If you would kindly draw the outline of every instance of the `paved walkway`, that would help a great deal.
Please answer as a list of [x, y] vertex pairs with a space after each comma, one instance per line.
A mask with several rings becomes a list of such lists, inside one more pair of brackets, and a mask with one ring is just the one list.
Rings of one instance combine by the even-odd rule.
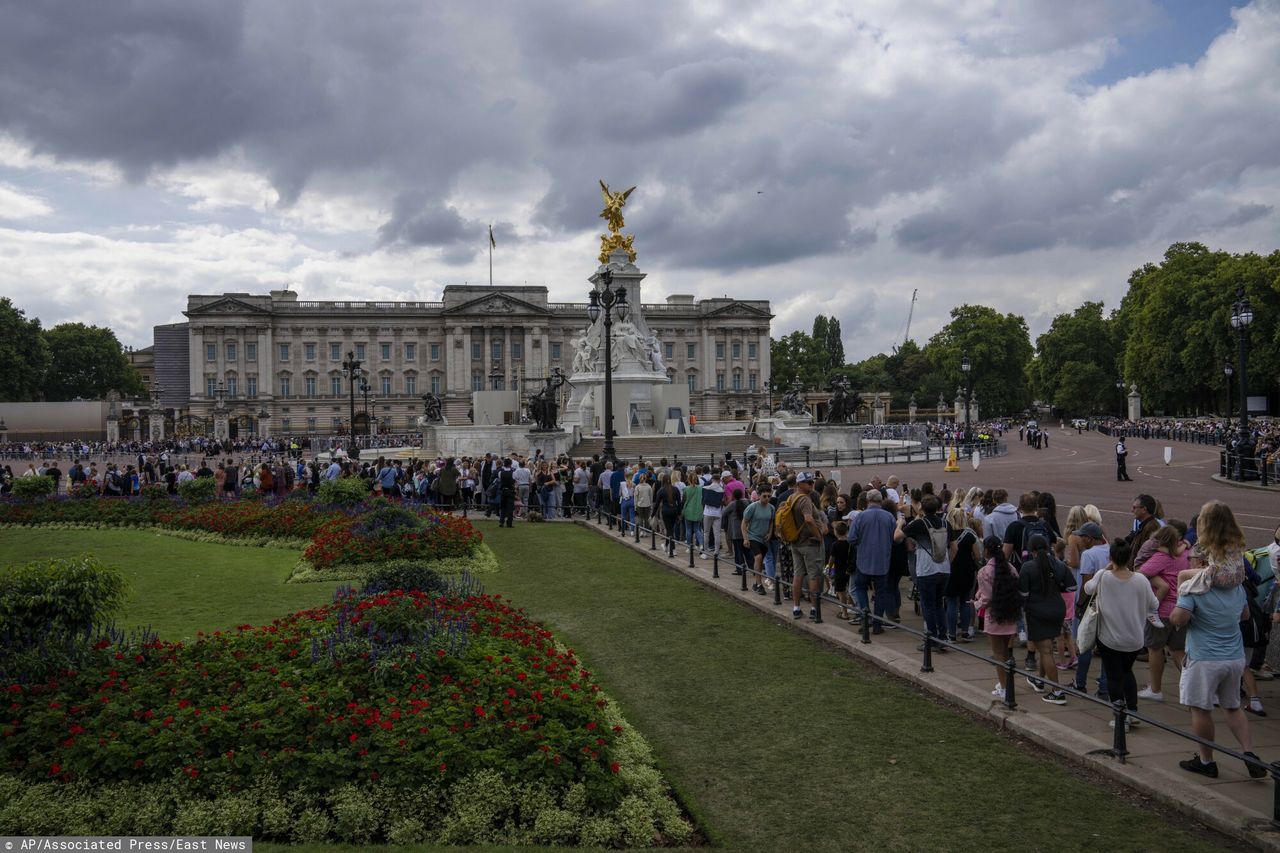
[[[1250, 780], [1242, 763], [1219, 755], [1220, 778], [1213, 780], [1181, 771], [1176, 762], [1192, 755], [1193, 743], [1151, 726], [1138, 726], [1128, 734], [1126, 764], [1102, 753], [1112, 746], [1111, 714], [1101, 705], [1072, 697], [1064, 707], [1046, 703], [1021, 679], [1016, 686], [1018, 709], [1010, 711], [990, 695], [996, 680], [993, 666], [960, 653], [933, 654], [934, 673], [921, 673], [922, 653], [916, 650], [920, 638], [905, 631], [891, 630], [863, 645], [858, 627], [835, 621], [835, 605], [823, 602], [824, 624], [792, 619], [789, 601], [775, 606], [772, 593], [766, 596], [740, 590], [741, 578], [732, 574], [732, 561], [720, 561], [720, 578], [712, 578], [712, 561], [695, 558], [692, 570], [688, 566], [688, 549], [678, 550], [675, 558], [665, 557], [660, 540], [658, 550], [652, 550], [649, 536], [637, 543], [593, 522], [578, 521], [611, 539], [798, 629], [809, 632], [973, 712], [997, 720], [999, 725], [1074, 761], [1104, 773], [1243, 841], [1268, 849], [1280, 850], [1280, 827], [1271, 822], [1275, 784], [1270, 779]], [[1280, 679], [1259, 684], [1265, 706], [1274, 717], [1249, 719], [1255, 751], [1266, 760], [1280, 760]], [[1166, 668], [1163, 703], [1139, 700], [1139, 713], [1189, 732], [1189, 711], [1177, 703], [1177, 672], [1171, 664]], [[1215, 714], [1218, 741], [1228, 746], [1236, 746], [1220, 714]], [[904, 600], [903, 624], [921, 630], [921, 620]], [[980, 633], [966, 648], [982, 653], [990, 653], [986, 637]], [[1138, 662], [1134, 670], [1141, 686], [1146, 676], [1146, 665]], [[1094, 684], [1100, 665], [1095, 661], [1089, 678]]]

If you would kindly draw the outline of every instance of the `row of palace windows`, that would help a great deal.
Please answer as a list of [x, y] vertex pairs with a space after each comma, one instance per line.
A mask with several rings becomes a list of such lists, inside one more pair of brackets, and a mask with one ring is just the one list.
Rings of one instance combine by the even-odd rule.
[[[317, 343], [302, 343], [302, 361], [314, 363], [317, 359], [318, 347]], [[291, 362], [295, 345], [281, 342], [278, 346], [278, 361]], [[417, 361], [418, 347], [417, 343], [403, 343], [403, 361], [412, 362]], [[328, 357], [331, 362], [343, 362], [342, 343], [329, 343]], [[392, 361], [394, 344], [378, 343], [377, 350], [380, 361]], [[504, 352], [504, 341], [491, 341], [489, 354], [493, 360], [502, 361]], [[224, 355], [227, 362], [236, 362], [239, 352], [237, 342], [226, 342]], [[257, 343], [247, 342], [244, 346], [245, 361], [257, 362]], [[441, 358], [442, 344], [429, 343], [428, 348], [430, 362], [439, 362]], [[522, 360], [523, 354], [523, 342], [511, 341], [510, 351], [512, 360]], [[483, 360], [484, 343], [473, 340], [471, 358], [475, 361]], [[218, 353], [218, 344], [206, 343], [206, 362], [216, 362]], [[366, 343], [354, 344], [354, 355], [357, 360], [366, 361], [368, 351]], [[551, 342], [551, 360], [560, 360], [563, 354], [562, 343]], [[747, 342], [747, 359], [758, 359], [758, 342]], [[742, 358], [742, 343], [734, 342], [728, 346], [734, 360]], [[686, 343], [686, 359], [697, 360], [697, 343]], [[716, 342], [716, 360], [726, 360], [726, 342]], [[675, 357], [675, 343], [664, 343], [664, 356], [667, 360]]]
[[[340, 429], [345, 430], [349, 427], [344, 418], [336, 416], [326, 419], [327, 427], [330, 432], [336, 432]], [[378, 425], [380, 432], [384, 427], [393, 431], [397, 428], [395, 415], [378, 415]], [[284, 417], [279, 420], [279, 430], [288, 435], [294, 431], [294, 418]], [[316, 417], [305, 417], [305, 432], [313, 434], [318, 431], [320, 419]], [[404, 425], [407, 430], [415, 430], [417, 426], [417, 415], [404, 416]]]
[[[328, 397], [342, 397], [349, 394], [348, 381], [343, 376], [330, 376], [329, 380]], [[318, 397], [320, 385], [317, 377], [308, 376], [303, 378], [299, 389], [303, 397]], [[278, 378], [278, 396], [287, 398], [293, 396], [295, 387], [291, 377], [283, 376]], [[224, 393], [231, 398], [238, 398], [240, 389], [238, 377], [230, 376], [225, 379]], [[403, 395], [412, 396], [418, 393], [417, 377], [413, 375], [403, 376]], [[392, 376], [380, 376], [378, 390], [382, 397], [393, 396]], [[246, 377], [244, 390], [246, 398], [258, 397], [258, 381], [256, 377]], [[429, 378], [429, 391], [436, 395], [443, 393], [443, 380], [440, 374], [432, 374]], [[473, 372], [471, 391], [486, 391], [486, 376], [480, 372]], [[728, 379], [732, 391], [743, 391], [743, 373], [735, 370]], [[213, 399], [217, 394], [218, 381], [216, 377], [206, 377], [206, 396]], [[758, 374], [753, 371], [747, 375], [747, 390], [755, 392], [759, 388]], [[717, 371], [715, 385], [717, 392], [726, 390], [726, 373]], [[698, 391], [698, 375], [690, 372], [687, 377], [688, 389], [692, 392]], [[507, 380], [503, 377], [493, 377], [493, 390], [505, 390]], [[518, 378], [510, 381], [511, 390], [518, 390]]]
[[[318, 345], [314, 343], [302, 343], [301, 348], [302, 360], [308, 362], [316, 362], [318, 353]], [[328, 360], [332, 362], [342, 362], [345, 357], [341, 343], [329, 343], [328, 348]], [[278, 343], [278, 360], [282, 362], [290, 362], [295, 351], [292, 343]], [[381, 361], [391, 361], [393, 354], [393, 343], [378, 343], [376, 351]], [[404, 360], [410, 362], [417, 361], [418, 343], [403, 343], [402, 348]], [[225, 361], [236, 362], [238, 355], [238, 346], [236, 342], [225, 342], [224, 347]], [[428, 346], [429, 360], [436, 363], [441, 360], [442, 344], [432, 342]], [[244, 347], [245, 360], [251, 362], [257, 361], [257, 343], [246, 343]], [[362, 361], [367, 360], [368, 348], [366, 343], [357, 343], [353, 348], [355, 359]], [[217, 360], [218, 348], [217, 343], [206, 343], [206, 361], [213, 362]]]

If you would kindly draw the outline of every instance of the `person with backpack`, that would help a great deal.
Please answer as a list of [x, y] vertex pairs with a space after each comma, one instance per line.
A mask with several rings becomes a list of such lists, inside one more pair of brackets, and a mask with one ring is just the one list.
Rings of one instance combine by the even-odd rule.
[[[927, 637], [942, 640], [946, 635], [943, 596], [950, 573], [950, 564], [955, 555], [955, 541], [960, 532], [951, 530], [941, 514], [942, 503], [938, 495], [922, 495], [920, 516], [895, 531], [894, 542], [904, 542], [909, 553], [915, 553], [915, 579]], [[939, 644], [934, 647], [939, 651], [946, 651], [945, 646]]]
[[[1019, 516], [1006, 527], [1003, 543], [1004, 552], [1011, 565], [1018, 569], [1031, 555], [1029, 545], [1030, 539], [1036, 535], [1044, 536], [1050, 548], [1057, 538], [1048, 522], [1038, 514], [1038, 493], [1030, 492], [1020, 495], [1018, 507]], [[1025, 665], [1026, 669], [1035, 671], [1037, 667], [1034, 649], [1028, 644]], [[1028, 637], [1023, 620], [1019, 620], [1018, 640], [1022, 643], [1027, 643]]]
[[1037, 654], [1039, 678], [1028, 676], [1027, 681], [1037, 693], [1044, 693], [1046, 681], [1054, 688], [1041, 697], [1046, 703], [1066, 705], [1066, 694], [1058, 688], [1058, 671], [1052, 655], [1052, 643], [1059, 635], [1066, 617], [1066, 607], [1062, 593], [1075, 590], [1075, 581], [1069, 569], [1051, 553], [1047, 538], [1036, 532], [1029, 540], [1030, 557], [1024, 560], [1020, 568], [1019, 577], [1020, 590], [1024, 599], [1024, 609], [1029, 649], [1034, 648]]
[[814, 475], [806, 470], [796, 474], [796, 490], [778, 511], [777, 523], [779, 534], [785, 544], [790, 546], [794, 572], [792, 585], [793, 619], [799, 619], [803, 615], [801, 607], [802, 592], [806, 582], [812, 606], [809, 615], [810, 621], [822, 623], [818, 602], [825, 578], [822, 544], [825, 533], [826, 517], [819, 509], [814, 499]]
[[695, 474], [684, 489], [682, 495], [683, 499], [682, 512], [688, 547], [692, 548], [696, 546], [701, 549], [703, 545], [702, 532], [703, 507], [702, 486]]

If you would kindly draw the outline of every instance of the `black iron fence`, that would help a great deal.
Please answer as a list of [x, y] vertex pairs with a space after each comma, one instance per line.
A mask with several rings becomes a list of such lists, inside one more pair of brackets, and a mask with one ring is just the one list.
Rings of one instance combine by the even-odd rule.
[[[957, 653], [1001, 669], [1005, 675], [1005, 692], [1001, 704], [1010, 711], [1017, 708], [1017, 682], [1020, 677], [1045, 687], [1046, 680], [1018, 668], [1013, 656], [1000, 660], [951, 641], [930, 636], [925, 631], [873, 614], [870, 608], [859, 608], [853, 603], [843, 603], [826, 592], [815, 595], [808, 592], [816, 622], [822, 622], [822, 608], [824, 603], [859, 613], [861, 644], [871, 645], [874, 636], [890, 628], [921, 639], [921, 673], [933, 673], [936, 655]], [[1053, 684], [1052, 688], [1080, 700], [1105, 708], [1112, 716], [1112, 746], [1089, 754], [1110, 755], [1124, 764], [1129, 753], [1127, 746], [1127, 727], [1139, 723], [1167, 732], [1198, 746], [1203, 746], [1242, 762], [1254, 779], [1270, 776], [1274, 784], [1272, 821], [1280, 824], [1280, 762], [1269, 762], [1213, 740], [1207, 739], [1127, 708], [1123, 700], [1107, 701], [1067, 684]], [[658, 531], [655, 526], [639, 524], [635, 518], [617, 515], [597, 506], [584, 513], [586, 519], [640, 545], [648, 539], [650, 552], [662, 549], [673, 560], [682, 549], [687, 551], [689, 568], [695, 568], [693, 537], [676, 537], [673, 531]], [[780, 608], [791, 596], [791, 582], [755, 570], [750, 559], [739, 552], [733, 559], [733, 575], [741, 578], [740, 591], [748, 592], [748, 576], [754, 576], [758, 593], [772, 583], [772, 605]], [[718, 546], [710, 555], [712, 578], [720, 578], [720, 554]]]

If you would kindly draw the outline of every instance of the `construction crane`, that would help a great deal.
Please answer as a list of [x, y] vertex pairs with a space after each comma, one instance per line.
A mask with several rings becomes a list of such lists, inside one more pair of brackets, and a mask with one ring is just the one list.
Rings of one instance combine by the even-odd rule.
[[[903, 346], [909, 339], [910, 328], [918, 293], [918, 289], [913, 289], [913, 293], [910, 305], [908, 316], [906, 320], [903, 338]], [[899, 347], [895, 347], [894, 352], [896, 353]]]

